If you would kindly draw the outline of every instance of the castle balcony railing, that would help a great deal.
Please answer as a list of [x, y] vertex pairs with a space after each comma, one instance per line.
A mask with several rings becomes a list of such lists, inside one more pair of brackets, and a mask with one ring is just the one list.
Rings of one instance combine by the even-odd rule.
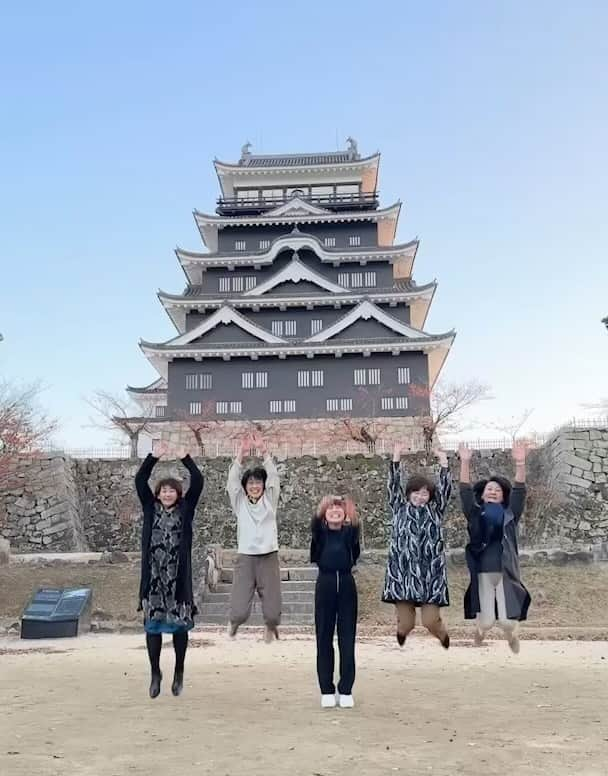
[[364, 210], [376, 210], [379, 205], [379, 193], [375, 191], [370, 193], [354, 193], [319, 195], [311, 194], [296, 190], [285, 196], [268, 196], [248, 197], [218, 198], [216, 211], [219, 216], [231, 216], [258, 215], [278, 207], [296, 197], [311, 204], [334, 212]]

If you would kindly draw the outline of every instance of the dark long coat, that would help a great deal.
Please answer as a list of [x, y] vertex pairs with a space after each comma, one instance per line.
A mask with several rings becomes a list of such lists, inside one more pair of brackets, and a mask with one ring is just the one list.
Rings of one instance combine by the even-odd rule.
[[[516, 482], [510, 494], [509, 504], [505, 506], [502, 542], [502, 572], [507, 614], [507, 618], [522, 621], [526, 620], [531, 598], [521, 580], [518, 551], [518, 524], [524, 508], [526, 492], [525, 484]], [[466, 560], [470, 575], [470, 583], [464, 595], [464, 610], [466, 619], [474, 619], [480, 611], [479, 588], [479, 562], [481, 554], [486, 546], [486, 532], [484, 528], [483, 505], [475, 500], [473, 489], [469, 483], [460, 483], [460, 493], [463, 511], [467, 520], [469, 539], [466, 549]]]
[[[188, 490], [178, 503], [181, 517], [181, 535], [178, 556], [178, 567], [175, 598], [177, 604], [183, 603], [192, 604], [192, 614], [196, 613], [193, 597], [191, 551], [192, 547], [192, 524], [197, 504], [203, 489], [204, 477], [190, 456], [186, 456], [181, 461], [190, 474], [190, 484]], [[156, 499], [148, 483], [153, 469], [159, 459], [150, 454], [144, 460], [135, 477], [136, 490], [143, 509], [143, 517], [141, 551], [141, 572], [139, 592], [139, 609], [142, 609], [142, 600], [147, 597], [150, 583], [150, 544]]]

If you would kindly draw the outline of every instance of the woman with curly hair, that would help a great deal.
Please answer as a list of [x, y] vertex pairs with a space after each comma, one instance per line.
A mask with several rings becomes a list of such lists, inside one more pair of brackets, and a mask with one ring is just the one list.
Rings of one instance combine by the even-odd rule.
[[451, 493], [452, 482], [446, 453], [436, 449], [435, 454], [440, 464], [440, 471], [437, 485], [422, 475], [413, 475], [406, 480], [405, 489], [402, 484], [401, 458], [403, 446], [396, 442], [388, 480], [389, 505], [392, 513], [392, 529], [382, 601], [395, 604], [397, 619], [397, 641], [402, 647], [410, 631], [414, 630], [416, 619], [416, 609], [420, 607], [422, 624], [437, 638], [445, 649], [449, 649], [449, 635], [441, 617], [440, 609], [449, 605], [449, 600], [442, 523]]

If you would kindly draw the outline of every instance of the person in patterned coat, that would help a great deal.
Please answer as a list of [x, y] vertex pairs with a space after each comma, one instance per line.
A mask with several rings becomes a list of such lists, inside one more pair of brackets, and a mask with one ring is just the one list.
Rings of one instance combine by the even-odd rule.
[[175, 669], [172, 687], [172, 695], [179, 696], [183, 688], [184, 665], [188, 642], [188, 631], [193, 627], [196, 610], [193, 597], [191, 552], [192, 544], [192, 524], [197, 504], [203, 489], [204, 477], [185, 449], [177, 455], [190, 475], [190, 486], [183, 496], [181, 482], [174, 478], [165, 478], [157, 481], [153, 491], [147, 483], [158, 460], [167, 454], [168, 446], [161, 442], [144, 460], [135, 477], [136, 488], [143, 510], [141, 574], [139, 594], [139, 609], [143, 610], [146, 641], [151, 670], [150, 698], [159, 696], [162, 677], [160, 666], [163, 632], [172, 634], [175, 656]]
[[441, 467], [437, 485], [421, 475], [410, 476], [403, 489], [401, 465], [402, 445], [397, 442], [390, 467], [388, 483], [389, 504], [392, 512], [392, 530], [382, 600], [395, 605], [397, 617], [397, 641], [402, 646], [415, 625], [417, 608], [421, 609], [422, 624], [448, 649], [450, 641], [446, 627], [441, 617], [440, 608], [449, 605], [449, 598], [442, 526], [443, 518], [451, 493], [452, 482], [446, 454], [442, 449], [434, 451]]

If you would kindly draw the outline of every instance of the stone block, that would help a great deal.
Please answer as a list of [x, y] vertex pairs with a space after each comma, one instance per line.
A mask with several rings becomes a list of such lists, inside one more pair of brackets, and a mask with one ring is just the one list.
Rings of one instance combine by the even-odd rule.
[[590, 487], [590, 483], [588, 480], [577, 477], [570, 475], [564, 475], [563, 480], [566, 484], [585, 489], [587, 489]]
[[572, 467], [570, 472], [573, 476], [577, 477], [581, 477], [583, 473], [582, 469], [576, 467]]
[[594, 473], [591, 471], [586, 471], [582, 474], [583, 478], [592, 482], [594, 481], [595, 477], [594, 478]]
[[571, 466], [586, 471], [592, 469], [592, 464], [587, 460], [577, 455], [567, 454], [563, 460]]
[[595, 473], [601, 473], [602, 471], [602, 464], [598, 462], [594, 462], [593, 465], [592, 471]]
[[602, 433], [598, 430], [594, 429], [590, 429], [589, 432], [589, 439], [592, 440], [601, 440], [602, 438]]
[[68, 525], [65, 523], [59, 523], [43, 530], [43, 535], [47, 536], [51, 536], [60, 533], [64, 532], [68, 529]]
[[588, 441], [580, 440], [576, 440], [574, 444], [575, 450], [591, 450], [593, 447], [592, 443]]
[[0, 538], [0, 566], [4, 566], [9, 564], [10, 560], [10, 542], [4, 538]]

